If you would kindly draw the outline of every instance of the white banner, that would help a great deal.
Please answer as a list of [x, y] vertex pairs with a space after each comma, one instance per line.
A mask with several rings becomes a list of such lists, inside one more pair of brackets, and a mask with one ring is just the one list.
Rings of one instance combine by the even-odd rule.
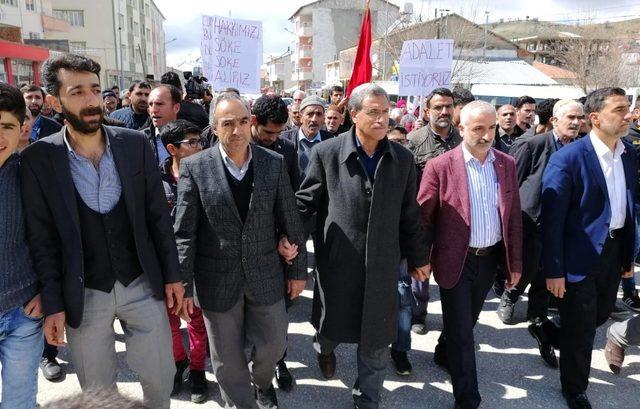
[[233, 19], [217, 16], [202, 16], [202, 28], [201, 51], [204, 76], [208, 79], [214, 91], [219, 91], [229, 87], [238, 89], [242, 93], [260, 93], [260, 66], [262, 65], [263, 45], [262, 23], [258, 21]]
[[399, 95], [408, 96], [413, 95], [424, 96], [430, 93], [433, 89], [441, 87], [450, 87], [454, 44], [453, 39], [435, 39], [433, 40], [409, 40], [404, 42], [400, 58], [399, 89]]

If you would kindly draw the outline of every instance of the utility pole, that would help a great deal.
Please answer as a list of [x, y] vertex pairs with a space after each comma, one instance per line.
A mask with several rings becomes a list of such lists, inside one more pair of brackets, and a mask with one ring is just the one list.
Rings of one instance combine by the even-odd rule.
[[490, 13], [489, 11], [485, 11], [485, 18], [484, 37], [483, 56], [484, 57], [486, 57], [487, 39], [488, 32], [489, 14]]
[[118, 10], [117, 8], [118, 16], [118, 43], [120, 58], [120, 70], [119, 87], [120, 91], [124, 89], [124, 74], [123, 57], [122, 46], [123, 48], [122, 41], [122, 27], [120, 23], [120, 0], [113, 0], [118, 2]]

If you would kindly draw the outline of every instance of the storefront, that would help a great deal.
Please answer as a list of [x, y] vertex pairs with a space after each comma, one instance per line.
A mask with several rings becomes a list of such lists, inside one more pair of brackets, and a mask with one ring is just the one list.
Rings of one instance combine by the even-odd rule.
[[17, 85], [24, 83], [33, 83], [37, 85], [41, 85], [40, 72], [40, 66], [42, 62], [49, 58], [49, 50], [45, 48], [28, 45], [0, 40], [0, 82], [6, 82], [10, 84]]

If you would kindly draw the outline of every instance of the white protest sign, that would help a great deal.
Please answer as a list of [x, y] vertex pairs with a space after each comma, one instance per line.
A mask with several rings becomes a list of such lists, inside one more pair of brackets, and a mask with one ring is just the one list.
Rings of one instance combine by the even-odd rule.
[[435, 39], [433, 40], [412, 40], [404, 41], [400, 58], [399, 89], [399, 94], [407, 96], [412, 95], [424, 96], [430, 93], [434, 88], [450, 86], [454, 45], [453, 39]]
[[260, 87], [260, 67], [262, 63], [263, 37], [261, 21], [257, 21], [233, 19], [217, 16], [202, 16], [202, 29], [201, 52], [204, 76], [208, 79], [214, 90], [221, 90], [227, 88], [236, 88], [242, 93], [259, 93]]

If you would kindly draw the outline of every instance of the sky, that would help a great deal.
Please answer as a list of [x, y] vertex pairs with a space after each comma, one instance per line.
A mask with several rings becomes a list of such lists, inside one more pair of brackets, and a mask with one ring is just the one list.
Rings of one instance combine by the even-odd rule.
[[[264, 42], [263, 51], [265, 55], [279, 56], [288, 50], [294, 38], [286, 29], [293, 30], [293, 25], [288, 19], [299, 7], [312, 2], [310, 0], [153, 0], [167, 19], [164, 26], [167, 45], [167, 65], [183, 70], [191, 70], [200, 53], [201, 15], [216, 15], [242, 19], [262, 21]], [[608, 2], [600, 0], [466, 0], [392, 0], [402, 11], [404, 3], [413, 3], [414, 16], [422, 13], [423, 20], [432, 18], [436, 9], [448, 9], [478, 23], [483, 23], [485, 19], [485, 11], [489, 11], [489, 21], [494, 22], [500, 19], [533, 18], [570, 24], [591, 22], [600, 23], [609, 20], [640, 18], [640, 0], [617, 0]], [[364, 0], [344, 0], [356, 3], [361, 2], [364, 6]]]

